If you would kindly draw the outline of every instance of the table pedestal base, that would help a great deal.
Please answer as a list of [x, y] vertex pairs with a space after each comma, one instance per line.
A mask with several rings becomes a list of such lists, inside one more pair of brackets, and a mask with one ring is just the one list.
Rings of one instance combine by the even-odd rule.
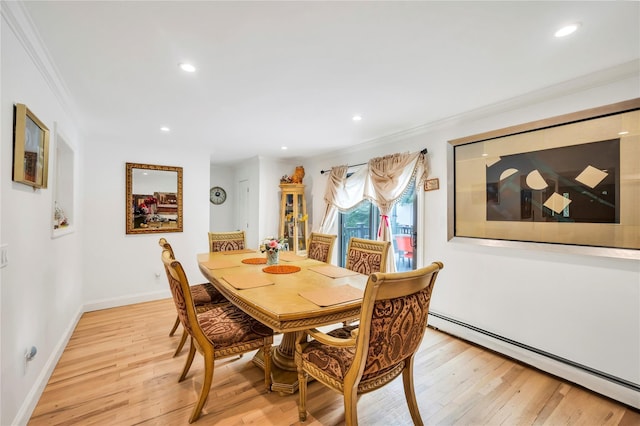
[[[277, 392], [282, 396], [294, 394], [298, 391], [298, 380], [297, 371], [289, 371], [279, 367], [272, 361], [271, 374], [272, 383], [271, 390]], [[253, 358], [253, 363], [264, 370], [264, 357], [262, 349], [260, 349]]]
[[[284, 396], [297, 392], [298, 388], [298, 377], [294, 359], [296, 332], [284, 333], [280, 345], [272, 347], [272, 358], [271, 373], [272, 383], [271, 390], [279, 393]], [[264, 356], [263, 351], [261, 348], [253, 358], [253, 362], [258, 366], [264, 370]]]

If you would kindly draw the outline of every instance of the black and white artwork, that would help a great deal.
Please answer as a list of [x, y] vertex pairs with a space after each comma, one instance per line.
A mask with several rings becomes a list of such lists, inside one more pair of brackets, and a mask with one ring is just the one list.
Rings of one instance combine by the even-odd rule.
[[620, 223], [620, 138], [590, 143], [501, 156], [489, 161], [486, 170], [486, 221], [494, 221], [570, 222], [579, 223]]

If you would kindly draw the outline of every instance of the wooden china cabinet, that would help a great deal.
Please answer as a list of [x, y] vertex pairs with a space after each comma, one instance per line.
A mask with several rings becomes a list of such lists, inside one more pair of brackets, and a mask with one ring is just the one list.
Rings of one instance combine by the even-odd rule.
[[279, 229], [279, 235], [285, 238], [289, 246], [289, 250], [294, 252], [299, 255], [306, 255], [307, 248], [308, 224], [308, 219], [304, 189], [306, 185], [300, 184], [288, 184], [284, 183], [280, 184], [281, 192], [280, 224]]

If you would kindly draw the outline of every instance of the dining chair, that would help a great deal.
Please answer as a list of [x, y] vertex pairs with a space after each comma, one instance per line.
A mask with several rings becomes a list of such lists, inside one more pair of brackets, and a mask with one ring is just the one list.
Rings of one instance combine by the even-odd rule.
[[349, 241], [346, 259], [345, 268], [362, 274], [369, 275], [375, 272], [386, 272], [386, 260], [391, 242], [385, 241], [377, 241], [352, 237]]
[[232, 231], [228, 232], [208, 232], [210, 252], [216, 252], [238, 250], [246, 249], [246, 242], [245, 231]]
[[324, 234], [311, 232], [308, 244], [308, 249], [307, 254], [308, 258], [318, 260], [322, 262], [329, 263], [331, 262], [333, 249], [337, 235]]
[[189, 419], [189, 423], [196, 421], [201, 415], [202, 409], [210, 391], [213, 378], [215, 360], [245, 353], [259, 349], [263, 349], [264, 359], [264, 382], [267, 392], [271, 387], [271, 346], [273, 342], [273, 330], [248, 315], [230, 303], [217, 305], [201, 313], [196, 312], [191, 291], [187, 277], [180, 263], [175, 260], [168, 249], [163, 249], [162, 260], [168, 272], [171, 291], [181, 324], [191, 337], [192, 342], [179, 382], [184, 380], [193, 361], [196, 351], [204, 357], [204, 378], [200, 394]]
[[[306, 404], [308, 376], [343, 395], [346, 426], [357, 426], [357, 400], [359, 395], [381, 388], [402, 374], [405, 397], [414, 425], [423, 425], [415, 395], [413, 376], [414, 357], [422, 341], [427, 324], [430, 300], [437, 275], [444, 265], [440, 262], [435, 262], [428, 266], [414, 271], [387, 273], [375, 273], [370, 275], [364, 293], [359, 327], [351, 330], [347, 327], [332, 331], [326, 334], [314, 329], [305, 331], [295, 345], [295, 359], [299, 383], [299, 421], [305, 421], [307, 416]], [[308, 335], [314, 339], [307, 343]]]
[[[376, 272], [386, 272], [386, 261], [391, 243], [387, 241], [377, 241], [352, 237], [349, 241], [345, 265], [346, 269], [352, 270], [365, 275], [370, 275]], [[347, 326], [356, 319], [343, 321], [343, 326]]]
[[[207, 282], [206, 283], [196, 284], [191, 286], [191, 292], [195, 307], [197, 312], [203, 312], [218, 304], [226, 303], [230, 303], [211, 283]], [[160, 247], [168, 251], [171, 258], [175, 260], [175, 255], [171, 246], [165, 238], [160, 238], [159, 243]], [[177, 356], [181, 351], [187, 339], [188, 335], [187, 331], [183, 329], [183, 334], [176, 350], [173, 356]], [[169, 335], [171, 338], [174, 334], [180, 324], [180, 319], [178, 314]], [[168, 279], [169, 278], [169, 274], [165, 267]]]

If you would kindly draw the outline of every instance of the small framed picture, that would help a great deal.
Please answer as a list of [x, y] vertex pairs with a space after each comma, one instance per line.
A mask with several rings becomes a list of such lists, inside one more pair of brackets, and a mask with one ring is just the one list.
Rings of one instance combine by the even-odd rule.
[[427, 179], [424, 184], [424, 191], [429, 191], [438, 190], [439, 188], [439, 178], [435, 178], [431, 179]]
[[13, 180], [36, 188], [47, 188], [48, 166], [49, 129], [23, 104], [16, 104], [14, 110], [14, 145]]

